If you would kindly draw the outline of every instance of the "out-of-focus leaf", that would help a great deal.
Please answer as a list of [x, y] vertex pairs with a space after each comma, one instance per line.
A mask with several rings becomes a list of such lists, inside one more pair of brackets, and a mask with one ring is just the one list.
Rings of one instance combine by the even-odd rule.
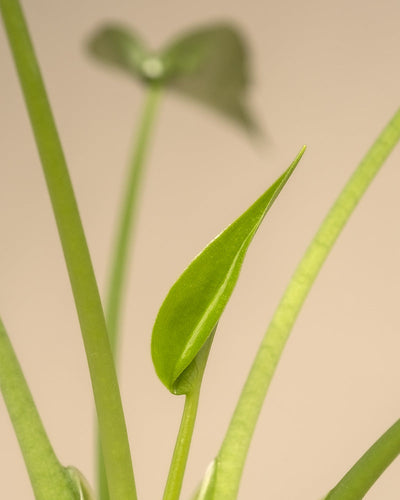
[[304, 152], [304, 147], [291, 165], [267, 191], [245, 212], [216, 238], [196, 257], [171, 288], [159, 311], [153, 330], [152, 339], [152, 357], [157, 374], [166, 387], [175, 394], [185, 393], [180, 386], [180, 378], [196, 357], [207, 339], [215, 327], [230, 297], [235, 285], [248, 247], [262, 220], [295, 168]]
[[90, 38], [88, 44], [89, 51], [97, 60], [115, 67], [132, 76], [144, 79], [151, 79], [151, 70], [151, 56], [145, 45], [137, 34], [122, 25], [110, 24], [102, 27], [95, 32]]
[[182, 94], [218, 111], [250, 132], [258, 131], [256, 122], [246, 102], [246, 95], [250, 81], [248, 51], [243, 37], [235, 27], [223, 23], [193, 30], [177, 38], [164, 49], [157, 51], [150, 51], [136, 33], [121, 25], [111, 24], [103, 26], [89, 39], [88, 47], [91, 54], [100, 61], [120, 69], [129, 75], [147, 82], [157, 82], [174, 91]]
[[164, 64], [164, 69], [168, 86], [174, 90], [214, 108], [240, 124], [250, 131], [255, 131], [257, 127], [254, 119], [246, 103], [246, 94], [249, 83], [249, 70], [248, 51], [243, 38], [239, 31], [231, 25], [225, 24], [220, 24], [192, 31], [185, 36], [179, 38], [162, 52], [160, 57]]

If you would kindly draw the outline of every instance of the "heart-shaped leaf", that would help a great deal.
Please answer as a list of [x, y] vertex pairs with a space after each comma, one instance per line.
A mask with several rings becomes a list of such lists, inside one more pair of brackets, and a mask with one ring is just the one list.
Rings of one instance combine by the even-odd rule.
[[194, 99], [216, 110], [251, 132], [257, 131], [256, 122], [246, 104], [246, 94], [249, 82], [248, 52], [243, 37], [236, 28], [228, 24], [219, 24], [195, 29], [176, 39], [165, 48], [156, 52], [149, 51], [138, 35], [126, 27], [116, 24], [102, 26], [89, 40], [89, 51], [96, 59], [118, 68], [129, 75], [147, 82], [157, 82], [165, 87]]
[[169, 88], [201, 102], [216, 109], [246, 128], [251, 131], [255, 131], [257, 127], [255, 121], [246, 105], [245, 98], [249, 83], [248, 52], [243, 37], [237, 29], [227, 24], [218, 24], [193, 31], [178, 39], [163, 51], [160, 57], [163, 62]]
[[150, 77], [146, 72], [146, 67], [150, 66], [148, 62], [146, 63], [151, 57], [146, 47], [138, 35], [131, 30], [121, 25], [115, 24], [108, 24], [95, 32], [90, 38], [88, 44], [89, 51], [95, 58], [104, 63], [111, 65], [136, 78], [146, 79]]
[[295, 168], [304, 152], [304, 147], [290, 166], [266, 192], [245, 212], [216, 238], [196, 257], [171, 288], [159, 311], [153, 330], [151, 347], [154, 366], [159, 378], [169, 390], [175, 394], [186, 393], [180, 386], [180, 377], [194, 360], [216, 325], [230, 297], [235, 285], [248, 247], [262, 220]]

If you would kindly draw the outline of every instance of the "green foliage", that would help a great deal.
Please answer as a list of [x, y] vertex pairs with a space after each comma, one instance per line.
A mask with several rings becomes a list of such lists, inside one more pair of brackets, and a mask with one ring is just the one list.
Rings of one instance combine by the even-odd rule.
[[[187, 376], [185, 372], [196, 357], [199, 351], [217, 323], [230, 297], [236, 283], [249, 244], [267, 212], [297, 165], [304, 152], [304, 147], [291, 165], [255, 203], [206, 247], [187, 268], [171, 289], [160, 309], [153, 329], [152, 340], [152, 357], [157, 374], [166, 387], [175, 394], [186, 393]], [[184, 373], [184, 384], [179, 380]]]
[[246, 94], [250, 79], [249, 74], [247, 49], [243, 38], [237, 29], [228, 24], [220, 24], [197, 29], [179, 37], [163, 49], [156, 52], [149, 50], [136, 33], [121, 25], [111, 24], [99, 29], [90, 39], [88, 45], [90, 53], [103, 63], [111, 65], [136, 78], [140, 78], [144, 82], [155, 83], [198, 101], [220, 112], [250, 132], [257, 132], [256, 122], [246, 103]]
[[64, 255], [79, 320], [89, 368], [106, 465], [108, 484], [114, 500], [120, 497], [136, 500], [136, 490], [131, 461], [131, 456], [117, 378], [101, 302], [91, 260], [66, 161], [36, 56], [21, 8], [17, 0], [0, 0], [0, 8], [28, 111], [30, 121], [38, 149]]
[[[83, 336], [97, 410], [108, 489], [99, 492], [101, 500], [136, 500], [136, 489], [113, 355], [133, 216], [145, 154], [160, 93], [163, 88], [181, 93], [223, 114], [249, 132], [258, 130], [255, 121], [246, 104], [246, 94], [249, 82], [248, 56], [243, 37], [228, 23], [202, 27], [178, 37], [159, 52], [152, 52], [134, 32], [118, 25], [109, 25], [98, 30], [89, 42], [89, 49], [96, 58], [145, 83], [149, 91], [132, 163], [117, 242], [106, 325], [95, 278], [66, 163], [32, 44], [18, 0], [0, 0], [0, 7], [38, 148], [62, 244]], [[172, 287], [161, 307], [154, 326], [152, 340], [152, 357], [157, 374], [168, 389], [175, 394], [185, 394], [185, 406], [164, 494], [164, 500], [179, 500], [180, 492], [197, 411], [202, 377], [218, 322], [236, 284], [248, 246], [267, 212], [297, 165], [304, 152], [303, 148], [286, 172], [247, 210], [196, 257]], [[360, 164], [326, 217], [299, 265], [273, 317], [253, 364], [219, 452], [209, 468], [193, 500], [235, 500], [247, 452], [265, 396], [290, 332], [307, 294], [336, 239], [377, 172], [400, 138], [400, 110], [398, 110]], [[0, 319], [0, 387], [26, 463], [36, 500], [94, 500], [95, 496], [83, 475], [75, 468], [62, 466], [53, 451], [4, 326]], [[359, 500], [400, 452], [400, 420], [382, 435], [328, 494], [326, 500]]]

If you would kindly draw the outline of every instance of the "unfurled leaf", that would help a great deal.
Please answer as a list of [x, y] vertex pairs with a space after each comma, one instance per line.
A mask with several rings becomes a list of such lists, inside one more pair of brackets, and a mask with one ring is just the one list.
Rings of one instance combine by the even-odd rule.
[[153, 329], [152, 340], [152, 356], [154, 365], [159, 378], [170, 391], [176, 394], [185, 393], [180, 390], [179, 381], [180, 377], [193, 361], [216, 325], [230, 297], [235, 285], [248, 247], [262, 220], [295, 168], [304, 152], [304, 147], [292, 164], [278, 180], [245, 212], [206, 247], [187, 268], [172, 287], [160, 309]]
[[177, 38], [164, 49], [150, 52], [137, 34], [122, 25], [112, 24], [102, 27], [90, 38], [88, 46], [90, 53], [100, 61], [118, 68], [129, 75], [147, 82], [157, 82], [164, 87], [180, 93], [218, 111], [250, 132], [257, 131], [256, 122], [246, 103], [246, 94], [250, 83], [248, 53], [243, 37], [235, 27], [222, 23], [196, 29]]
[[169, 88], [188, 96], [216, 109], [236, 121], [247, 129], [253, 131], [257, 128], [255, 122], [246, 104], [246, 93], [249, 83], [248, 51], [243, 38], [237, 29], [227, 24], [220, 24], [193, 31], [178, 39], [163, 51], [160, 57], [163, 62]]
[[111, 24], [103, 27], [96, 31], [89, 41], [88, 46], [89, 51], [94, 57], [100, 61], [115, 67], [132, 76], [147, 79], [145, 60], [149, 59], [150, 55], [142, 40], [134, 32], [120, 25], [115, 24]]

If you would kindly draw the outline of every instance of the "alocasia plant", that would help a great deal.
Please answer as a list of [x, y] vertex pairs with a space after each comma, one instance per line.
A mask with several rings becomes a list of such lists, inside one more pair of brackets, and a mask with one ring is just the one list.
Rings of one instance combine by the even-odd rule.
[[[158, 52], [149, 51], [140, 39], [128, 29], [115, 25], [104, 27], [94, 35], [89, 44], [91, 52], [101, 59], [142, 80], [148, 87], [148, 97], [129, 173], [113, 263], [106, 311], [104, 315], [87, 245], [63, 152], [34, 51], [18, 0], [0, 0], [0, 7], [42, 163], [70, 279], [82, 332], [95, 400], [104, 465], [99, 493], [101, 500], [137, 500], [137, 494], [115, 366], [115, 350], [129, 246], [144, 157], [158, 99], [163, 88], [176, 91], [214, 108], [250, 132], [257, 131], [255, 121], [245, 105], [245, 92], [248, 80], [245, 50], [241, 37], [230, 25], [217, 25], [202, 28], [179, 38]], [[169, 391], [185, 395], [185, 406], [164, 494], [164, 500], [179, 499], [199, 398], [201, 381], [213, 338], [217, 334], [218, 322], [235, 285], [248, 247], [261, 222], [303, 155], [304, 147], [288, 169], [246, 210], [196, 257], [173, 286], [162, 305], [154, 326], [151, 347], [156, 372]], [[354, 209], [385, 160], [400, 139], [400, 109], [383, 130], [354, 173], [326, 217], [295, 272], [272, 319], [253, 364], [219, 451], [209, 467], [195, 494], [195, 500], [235, 500], [250, 442], [268, 388], [293, 325], [305, 299], [324, 261]], [[0, 321], [0, 386], [18, 439], [37, 500], [93, 500], [95, 496], [82, 473], [72, 466], [66, 467], [60, 463], [50, 443], [12, 347], [4, 325]], [[384, 470], [400, 452], [400, 424], [398, 420], [361, 458], [335, 487], [325, 496], [326, 500], [360, 500]]]

